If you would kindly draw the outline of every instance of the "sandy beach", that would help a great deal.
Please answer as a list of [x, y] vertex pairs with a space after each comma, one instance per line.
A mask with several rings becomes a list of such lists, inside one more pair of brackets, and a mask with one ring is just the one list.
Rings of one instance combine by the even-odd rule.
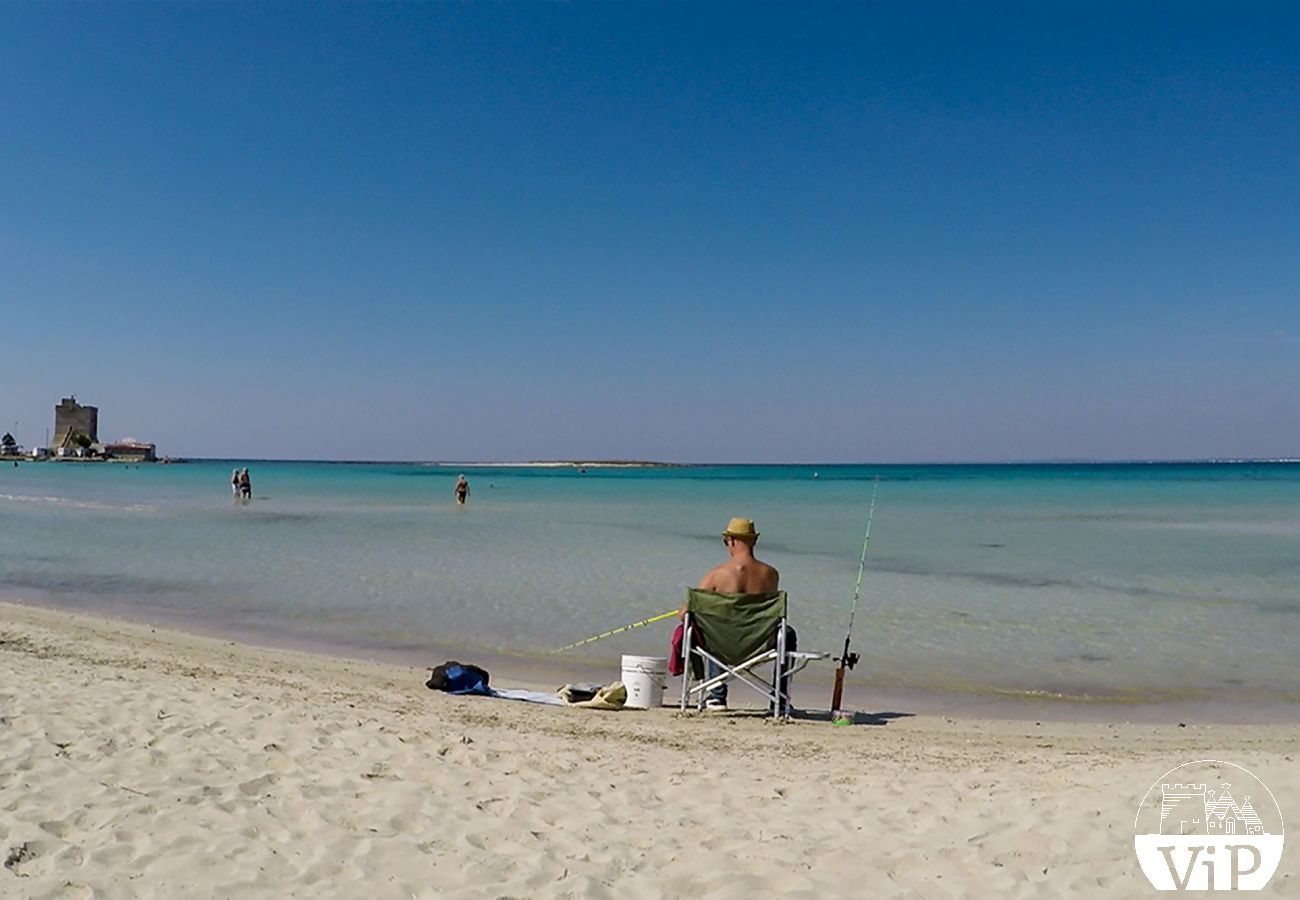
[[[1285, 815], [1300, 816], [1300, 728], [1292, 724], [1261, 725], [1077, 723], [864, 714], [853, 728], [807, 719], [779, 725], [745, 713], [680, 716], [671, 710], [605, 712], [441, 695], [425, 689], [423, 670], [256, 647], [78, 614], [0, 603], [0, 897], [547, 897], [1152, 896], [1132, 850], [1134, 814], [1150, 783], [1181, 762], [1213, 757], [1247, 767], [1270, 787]], [[1296, 896], [1300, 869], [1292, 843], [1266, 894]]]

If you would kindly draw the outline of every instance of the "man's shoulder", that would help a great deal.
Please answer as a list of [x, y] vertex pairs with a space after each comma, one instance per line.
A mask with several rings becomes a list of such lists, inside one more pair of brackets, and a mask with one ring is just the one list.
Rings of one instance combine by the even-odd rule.
[[703, 590], [721, 591], [725, 591], [724, 583], [728, 580], [726, 576], [730, 574], [726, 563], [713, 567], [702, 579], [699, 584], [699, 588]]
[[763, 585], [762, 591], [775, 591], [779, 590], [779, 573], [776, 568], [759, 560], [755, 560], [758, 564], [759, 568], [757, 573], [759, 577], [758, 579]]

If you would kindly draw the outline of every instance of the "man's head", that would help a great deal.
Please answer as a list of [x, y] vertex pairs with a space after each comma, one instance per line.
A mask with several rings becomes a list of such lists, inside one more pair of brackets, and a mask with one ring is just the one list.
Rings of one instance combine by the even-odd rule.
[[725, 544], [729, 547], [739, 544], [752, 549], [759, 536], [751, 519], [737, 517], [731, 519], [722, 535]]

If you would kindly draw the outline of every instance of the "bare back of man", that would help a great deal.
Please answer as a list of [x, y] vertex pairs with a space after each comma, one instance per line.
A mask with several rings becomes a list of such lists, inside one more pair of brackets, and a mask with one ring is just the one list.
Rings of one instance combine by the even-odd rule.
[[699, 588], [724, 593], [758, 593], [778, 590], [779, 574], [775, 568], [757, 559], [754, 555], [754, 546], [759, 536], [751, 519], [734, 518], [729, 524], [727, 530], [723, 532], [723, 541], [728, 551], [729, 559], [708, 572], [700, 582]]
[[779, 572], [773, 567], [755, 558], [752, 553], [752, 548], [737, 539], [732, 539], [732, 546], [739, 545], [744, 549], [710, 571], [704, 576], [699, 585], [701, 589], [725, 593], [759, 593], [779, 590]]

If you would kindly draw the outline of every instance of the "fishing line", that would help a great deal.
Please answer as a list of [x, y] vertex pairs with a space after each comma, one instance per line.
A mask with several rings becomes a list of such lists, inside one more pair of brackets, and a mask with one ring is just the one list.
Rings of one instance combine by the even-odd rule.
[[854, 668], [859, 659], [859, 654], [850, 651], [852, 633], [861, 591], [861, 585], [864, 572], [879, 485], [879, 476], [876, 477], [871, 500], [855, 586], [849, 621], [843, 649], [836, 672], [830, 710], [832, 723], [838, 725], [851, 724], [850, 720], [844, 716], [840, 708], [842, 699], [845, 670]]
[[871, 529], [879, 486], [879, 477], [877, 476], [873, 490], [866, 529], [860, 557], [860, 563], [855, 584], [853, 599], [846, 637], [845, 647], [847, 651], [853, 628], [857, 608], [859, 601], [862, 581], [868, 549]]
[[609, 631], [573, 642], [567, 646], [554, 650], [549, 650], [548, 654], [562, 653], [566, 650], [571, 650], [577, 646], [588, 644], [614, 636], [633, 629], [663, 621], [673, 615], [677, 615], [677, 610], [668, 610], [667, 613], [661, 613], [657, 615], [651, 615], [649, 619], [641, 619], [641, 622], [637, 622]]

